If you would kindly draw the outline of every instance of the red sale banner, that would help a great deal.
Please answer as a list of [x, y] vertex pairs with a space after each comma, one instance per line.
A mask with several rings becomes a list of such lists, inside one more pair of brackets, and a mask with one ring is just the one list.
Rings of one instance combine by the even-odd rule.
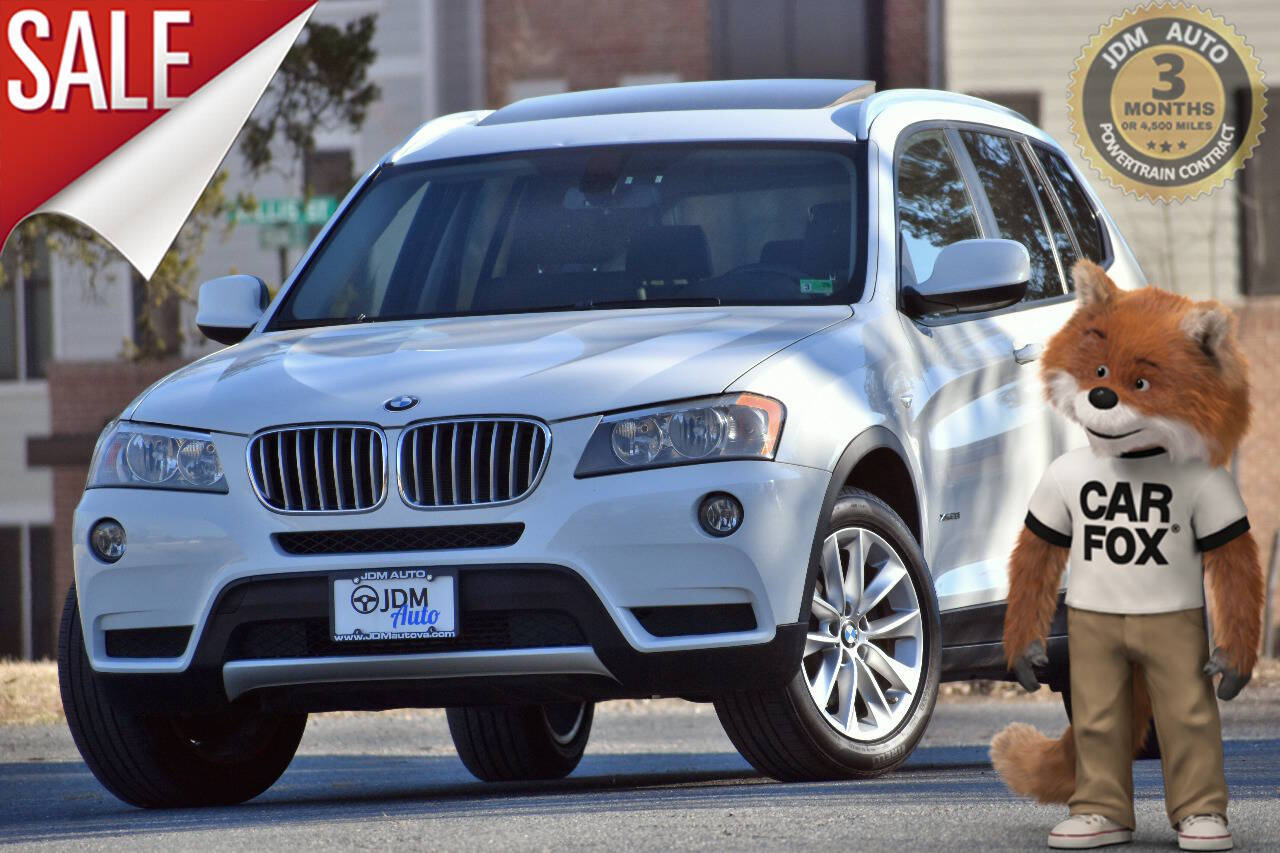
[[316, 0], [152, 0], [77, 1], [0, 0], [0, 201], [0, 239], [5, 239], [22, 219], [37, 212], [60, 212], [96, 229], [147, 277], [153, 272], [313, 10]]

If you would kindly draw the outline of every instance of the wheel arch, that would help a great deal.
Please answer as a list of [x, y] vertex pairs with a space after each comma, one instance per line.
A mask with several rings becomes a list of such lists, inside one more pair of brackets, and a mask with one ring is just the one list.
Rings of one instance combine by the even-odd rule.
[[[907, 460], [907, 453], [902, 443], [892, 431], [880, 424], [866, 429], [850, 441], [840, 456], [834, 468], [815, 527], [809, 565], [813, 565], [818, 560], [822, 544], [821, 533], [824, 520], [828, 518], [841, 489], [849, 486], [864, 489], [885, 501], [903, 520], [918, 542], [923, 546], [919, 491]], [[806, 622], [808, 604], [816, 577], [807, 570], [798, 620]]]

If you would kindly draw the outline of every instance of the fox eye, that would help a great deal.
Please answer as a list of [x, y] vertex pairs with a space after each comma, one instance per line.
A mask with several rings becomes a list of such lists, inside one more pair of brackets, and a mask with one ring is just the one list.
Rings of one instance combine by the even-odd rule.
[[1108, 369], [1106, 365], [1101, 365], [1097, 368], [1096, 373], [1099, 378], [1105, 378], [1110, 374]]
[[1151, 387], [1151, 383], [1144, 378], [1140, 378], [1135, 382], [1135, 387], [1140, 391], [1147, 391]]

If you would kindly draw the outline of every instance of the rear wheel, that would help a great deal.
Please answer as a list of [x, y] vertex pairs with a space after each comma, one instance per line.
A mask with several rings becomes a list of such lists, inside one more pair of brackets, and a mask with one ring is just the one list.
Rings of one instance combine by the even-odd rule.
[[235, 804], [261, 794], [281, 776], [293, 757], [306, 725], [306, 714], [268, 714], [242, 703], [213, 714], [142, 714], [114, 707], [87, 658], [74, 585], [68, 594], [61, 622], [58, 662], [61, 696], [70, 731], [84, 760], [99, 782], [118, 798], [136, 806], [152, 808]]
[[479, 779], [492, 782], [557, 779], [566, 776], [577, 766], [584, 752], [594, 717], [594, 702], [573, 702], [540, 705], [451, 708], [446, 711], [451, 736], [460, 759], [469, 771]]
[[882, 774], [904, 762], [923, 733], [936, 701], [940, 664], [940, 628], [935, 592], [918, 545], [901, 519], [882, 501], [861, 489], [843, 489], [828, 520], [808, 611], [809, 628], [799, 671], [785, 688], [739, 691], [719, 696], [714, 703], [725, 730], [741, 754], [760, 771], [781, 780], [794, 781], [864, 777]]

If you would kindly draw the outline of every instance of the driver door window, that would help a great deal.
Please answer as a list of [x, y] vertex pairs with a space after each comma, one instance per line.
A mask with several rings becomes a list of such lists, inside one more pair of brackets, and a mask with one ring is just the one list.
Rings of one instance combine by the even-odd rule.
[[1021, 243], [1028, 251], [1031, 264], [1031, 276], [1024, 303], [1064, 295], [1065, 288], [1055, 251], [1045, 224], [1044, 213], [1031, 186], [1011, 139], [997, 134], [963, 130], [960, 134], [988, 200], [998, 231], [996, 236]]
[[975, 210], [943, 129], [930, 129], [911, 135], [903, 147], [897, 161], [897, 211], [900, 246], [899, 263], [904, 286], [926, 281], [932, 273], [935, 260], [941, 249], [954, 242], [981, 237]]

